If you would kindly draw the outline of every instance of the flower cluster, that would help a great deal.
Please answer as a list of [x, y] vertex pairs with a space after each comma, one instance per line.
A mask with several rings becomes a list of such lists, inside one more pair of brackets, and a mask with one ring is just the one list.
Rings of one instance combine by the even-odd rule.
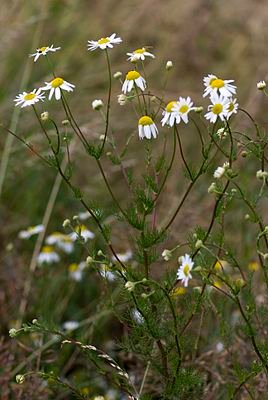
[[236, 92], [236, 86], [232, 84], [235, 80], [225, 80], [218, 78], [216, 75], [210, 74], [203, 79], [205, 88], [204, 92], [203, 97], [210, 96], [210, 100], [212, 104], [208, 106], [208, 112], [204, 117], [212, 123], [216, 122], [219, 117], [223, 121], [229, 119], [233, 114], [237, 113], [238, 107], [237, 99], [235, 99], [232, 97]]

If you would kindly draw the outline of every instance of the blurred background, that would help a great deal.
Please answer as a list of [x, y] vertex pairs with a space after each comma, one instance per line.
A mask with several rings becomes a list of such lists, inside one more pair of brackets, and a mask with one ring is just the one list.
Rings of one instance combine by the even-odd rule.
[[[98, 114], [92, 110], [91, 103], [96, 97], [106, 101], [107, 91], [107, 71], [104, 54], [100, 51], [87, 52], [87, 40], [95, 40], [115, 33], [123, 39], [123, 43], [110, 51], [112, 72], [122, 71], [123, 75], [131, 68], [125, 53], [144, 46], [150, 46], [150, 51], [156, 56], [155, 60], [146, 61], [146, 73], [149, 78], [151, 91], [160, 96], [165, 76], [165, 65], [167, 60], [173, 60], [174, 68], [170, 73], [165, 93], [167, 102], [179, 96], [191, 96], [196, 105], [208, 106], [202, 97], [204, 76], [211, 72], [225, 79], [234, 79], [238, 87], [238, 97], [240, 105], [249, 111], [266, 129], [268, 124], [267, 103], [256, 89], [256, 82], [268, 78], [267, 65], [268, 9], [266, 0], [236, 0], [232, 1], [206, 0], [147, 0], [134, 2], [126, 0], [102, 0], [98, 1], [80, 0], [1, 0], [0, 21], [0, 121], [33, 142], [38, 150], [44, 151], [44, 143], [31, 111], [15, 109], [13, 100], [17, 94], [41, 85], [52, 78], [45, 60], [41, 56], [36, 64], [28, 55], [35, 52], [36, 48], [53, 44], [62, 48], [60, 52], [53, 54], [51, 58], [58, 75], [77, 86], [69, 98], [70, 106], [88, 138], [97, 139], [103, 132], [103, 123]], [[20, 317], [18, 311], [21, 297], [28, 275], [29, 265], [35, 242], [20, 243], [17, 236], [19, 231], [42, 221], [55, 180], [56, 174], [0, 128], [0, 216], [1, 220], [0, 239], [1, 256], [0, 273], [0, 333], [4, 336]], [[83, 318], [95, 308], [96, 295], [90, 283], [78, 289], [62, 280], [48, 290], [48, 280], [55, 277], [52, 271], [42, 272], [38, 270], [34, 275], [24, 320], [43, 314], [48, 317], [53, 303], [59, 301], [60, 305], [51, 318], [55, 323], [61, 323], [65, 320]], [[111, 202], [94, 165], [77, 146], [73, 151], [75, 162], [75, 180], [89, 197], [109, 208]], [[208, 183], [191, 197], [191, 207], [187, 207], [182, 218], [176, 222], [172, 231], [171, 241], [176, 240], [197, 222], [206, 226], [206, 211], [211, 209], [211, 204], [202, 200]], [[130, 107], [123, 109], [117, 102], [117, 95], [121, 93], [121, 83], [113, 81], [111, 124], [119, 147], [136, 127]], [[83, 210], [65, 186], [61, 184], [48, 223], [48, 232], [61, 229], [62, 221]], [[165, 208], [160, 214], [159, 219], [166, 217], [166, 203], [170, 209], [176, 208], [183, 178], [179, 172], [172, 175], [166, 186]], [[143, 157], [142, 143], [135, 134], [131, 144], [130, 161], [137, 176], [143, 172], [139, 159]], [[117, 169], [110, 168], [108, 177], [120, 200], [127, 202]], [[131, 247], [131, 240], [126, 240], [125, 227], [116, 227], [115, 244], [118, 251], [124, 252]], [[50, 104], [43, 104], [39, 111], [49, 111], [59, 124], [64, 118], [60, 105], [54, 101]], [[190, 158], [196, 155], [196, 136], [188, 132], [184, 143]], [[84, 257], [80, 248], [75, 255], [76, 259]], [[245, 119], [242, 123], [247, 129], [250, 123]], [[67, 296], [68, 289], [72, 294], [72, 299]], [[90, 221], [90, 229], [97, 230]], [[50, 301], [43, 299], [47, 289], [47, 297]], [[71, 261], [66, 259], [66, 265]]]

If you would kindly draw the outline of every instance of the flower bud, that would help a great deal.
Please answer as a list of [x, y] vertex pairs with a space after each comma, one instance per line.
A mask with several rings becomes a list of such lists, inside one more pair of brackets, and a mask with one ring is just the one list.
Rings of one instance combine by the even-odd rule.
[[120, 71], [116, 71], [118, 72], [115, 72], [113, 76], [115, 80], [116, 79], [119, 80], [122, 76], [122, 72]]
[[265, 81], [261, 81], [257, 83], [257, 89], [260, 90], [264, 90], [266, 87], [266, 82]]
[[96, 101], [95, 99], [92, 103], [92, 106], [93, 110], [100, 110], [104, 105], [103, 101], [101, 100], [96, 99]]
[[209, 186], [208, 191], [209, 194], [216, 193], [217, 187], [215, 182], [211, 182], [213, 183]]
[[170, 250], [166, 249], [162, 252], [162, 257], [163, 257], [165, 261], [169, 261], [172, 257], [172, 252]]
[[90, 256], [88, 256], [86, 259], [86, 263], [88, 266], [95, 260]]
[[15, 377], [17, 383], [19, 384], [23, 384], [25, 381], [25, 376], [20, 374], [16, 375], [16, 379]]
[[124, 106], [126, 104], [127, 100], [127, 96], [125, 94], [121, 94], [119, 95], [118, 96], [118, 103], [122, 106]]
[[136, 283], [135, 282], [127, 281], [125, 285], [125, 288], [130, 292], [134, 291]]
[[69, 219], [65, 219], [63, 222], [63, 225], [62, 223], [63, 228], [67, 228], [67, 227], [71, 226], [71, 223]]
[[40, 114], [42, 115], [40, 117], [42, 121], [47, 121], [49, 118], [49, 113], [46, 111]]
[[204, 109], [202, 106], [196, 106], [198, 107], [194, 107], [193, 110], [197, 113], [202, 113]]
[[256, 172], [256, 178], [260, 180], [264, 180], [268, 177], [268, 173], [267, 171], [259, 170]]
[[202, 240], [197, 240], [195, 244], [195, 248], [198, 249], [200, 249], [203, 245], [203, 244]]
[[17, 329], [13, 328], [12, 327], [9, 331], [9, 336], [12, 338], [16, 337], [18, 332]]
[[62, 125], [66, 126], [70, 124], [70, 121], [67, 119], [66, 119], [61, 122], [62, 124]]
[[173, 67], [173, 62], [169, 60], [168, 62], [167, 60], [166, 66], [167, 67], [165, 67], [167, 71], [171, 70]]

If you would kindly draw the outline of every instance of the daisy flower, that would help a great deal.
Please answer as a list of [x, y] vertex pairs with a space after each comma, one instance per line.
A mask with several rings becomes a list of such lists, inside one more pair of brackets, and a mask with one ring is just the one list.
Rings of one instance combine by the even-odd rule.
[[41, 92], [42, 88], [38, 88], [40, 89], [35, 89], [32, 91], [28, 93], [27, 92], [23, 92], [22, 94], [17, 95], [15, 99], [14, 100], [16, 106], [20, 105], [22, 109], [23, 107], [34, 105], [36, 103], [45, 99], [44, 93]]
[[94, 233], [89, 230], [85, 225], [80, 225], [75, 228], [75, 231], [70, 234], [69, 235], [70, 239], [74, 241], [79, 240], [81, 236], [82, 237], [86, 243], [89, 239], [93, 239], [95, 237]]
[[126, 77], [122, 87], [122, 90], [124, 94], [131, 91], [134, 86], [135, 83], [137, 87], [138, 87], [143, 91], [144, 91], [146, 87], [146, 83], [145, 79], [141, 76], [139, 72], [135, 70], [131, 70], [133, 71], [129, 71], [126, 75]]
[[99, 48], [103, 50], [107, 49], [108, 48], [113, 48], [114, 43], [115, 44], [118, 44], [122, 42], [122, 40], [120, 37], [116, 37], [116, 35], [114, 32], [112, 35], [108, 37], [102, 38], [96, 41], [92, 40], [89, 40], [88, 43], [88, 49], [89, 51], [93, 51]]
[[147, 138], [147, 139], [156, 138], [158, 134], [158, 130], [151, 117], [147, 116], [142, 116], [139, 120], [138, 125], [139, 137], [140, 139]]
[[70, 278], [73, 280], [78, 282], [82, 280], [83, 274], [83, 272], [86, 267], [87, 266], [85, 262], [82, 262], [78, 264], [77, 263], [73, 263], [69, 265], [68, 269]]
[[50, 46], [46, 46], [39, 48], [37, 48], [35, 53], [29, 55], [30, 57], [34, 57], [34, 62], [36, 62], [41, 55], [47, 56], [48, 52], [56, 52], [56, 51], [61, 49], [61, 47], [54, 48], [52, 43], [52, 45]]
[[215, 123], [218, 117], [223, 121], [227, 116], [228, 112], [229, 99], [223, 96], [216, 93], [212, 93], [211, 98], [212, 105], [208, 105], [208, 109], [209, 113], [205, 114], [205, 118], [209, 120], [211, 123]]
[[46, 238], [46, 244], [50, 245], [54, 245], [58, 247], [57, 248], [69, 254], [70, 253], [74, 250], [74, 246], [73, 242], [69, 236], [60, 232], [54, 232]]
[[54, 251], [53, 247], [49, 246], [44, 246], [39, 254], [37, 258], [37, 263], [38, 265], [49, 264], [55, 263], [60, 261], [60, 258], [58, 254]]
[[155, 57], [152, 53], [148, 52], [146, 48], [144, 47], [137, 49], [132, 52], [126, 54], [129, 56], [127, 60], [136, 63], [134, 62], [140, 61], [138, 60], [144, 61], [146, 57], [148, 57], [155, 58]]
[[178, 113], [178, 112], [173, 111], [173, 107], [175, 106], [177, 102], [176, 101], [173, 101], [169, 102], [165, 108], [165, 109], [162, 114], [163, 116], [162, 120], [161, 121], [163, 127], [166, 124], [172, 127], [176, 121], [177, 125], [180, 121], [180, 116]]
[[18, 237], [21, 239], [27, 239], [34, 235], [40, 234], [39, 233], [44, 231], [44, 226], [42, 224], [38, 224], [40, 225], [32, 226], [29, 227], [25, 230], [23, 230], [19, 232]]
[[46, 86], [40, 89], [44, 90], [48, 90], [50, 91], [48, 99], [51, 100], [52, 97], [55, 91], [55, 96], [56, 100], [59, 100], [61, 97], [61, 90], [65, 90], [68, 92], [73, 91], [73, 90], [75, 87], [76, 86], [64, 80], [60, 77], [56, 77], [50, 82], [45, 82]]
[[207, 75], [209, 76], [203, 78], [205, 89], [203, 96], [204, 97], [205, 97], [210, 94], [214, 93], [218, 93], [223, 96], [227, 97], [231, 97], [232, 95], [236, 93], [236, 86], [231, 84], [235, 80], [223, 80], [212, 74]]
[[175, 103], [172, 109], [172, 113], [173, 111], [176, 115], [178, 114], [182, 120], [186, 123], [188, 123], [189, 122], [188, 117], [189, 112], [193, 109], [193, 103], [190, 97], [188, 96], [189, 97], [185, 98], [180, 97], [178, 102]]
[[239, 104], [237, 103], [237, 99], [235, 99], [229, 98], [229, 100], [227, 112], [227, 118], [228, 120], [231, 116], [232, 115], [237, 113], [238, 111]]
[[186, 288], [187, 288], [189, 279], [192, 279], [191, 271], [194, 265], [194, 263], [191, 258], [188, 254], [185, 254], [185, 255], [179, 258], [179, 260], [181, 264], [177, 272], [177, 278], [179, 281], [180, 279]]

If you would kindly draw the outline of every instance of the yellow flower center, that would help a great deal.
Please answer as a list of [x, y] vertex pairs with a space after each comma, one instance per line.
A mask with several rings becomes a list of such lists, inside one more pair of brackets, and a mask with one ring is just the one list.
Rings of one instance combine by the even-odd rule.
[[107, 38], [102, 38], [98, 40], [98, 44], [100, 45], [105, 44], [109, 42], [109, 39]]
[[37, 51], [39, 53], [43, 53], [45, 51], [47, 51], [45, 50], [49, 47], [45, 46], [44, 47], [38, 48]]
[[234, 110], [234, 103], [230, 102], [232, 103], [229, 103], [228, 107], [228, 111], [231, 112]]
[[213, 79], [210, 81], [210, 85], [213, 89], [217, 88], [215, 89], [219, 89], [221, 88], [225, 86], [223, 85], [225, 85], [223, 80], [221, 79]]
[[153, 121], [151, 117], [147, 116], [144, 116], [140, 118], [138, 124], [144, 126], [148, 125], [152, 125], [153, 123]]
[[54, 88], [60, 87], [64, 82], [64, 80], [62, 78], [58, 77], [54, 79], [53, 79], [51, 83], [51, 86]]
[[182, 113], [187, 113], [189, 109], [189, 106], [188, 105], [184, 105], [180, 107], [179, 112]]
[[74, 272], [78, 270], [78, 264], [74, 263], [70, 264], [68, 268], [69, 272]]
[[133, 52], [136, 54], [143, 54], [146, 50], [144, 47], [142, 48], [137, 49]]
[[139, 78], [140, 76], [139, 72], [138, 72], [134, 70], [133, 71], [129, 71], [126, 76], [126, 80], [135, 80]]
[[36, 96], [36, 94], [34, 93], [29, 93], [24, 96], [24, 100], [27, 100], [25, 101], [30, 100], [31, 100], [35, 98]]
[[217, 115], [218, 115], [223, 111], [223, 107], [222, 104], [218, 103], [216, 104], [214, 104], [212, 108], [212, 112]]
[[186, 264], [183, 269], [183, 271], [186, 277], [187, 275], [188, 277], [190, 270], [190, 268], [188, 264]]
[[49, 246], [45, 246], [43, 247], [41, 252], [44, 253], [53, 253], [54, 251], [53, 247]]
[[170, 113], [171, 111], [172, 113], [172, 109], [176, 103], [176, 101], [172, 101], [168, 103], [166, 107], [166, 111]]
[[249, 270], [253, 272], [258, 271], [260, 268], [260, 266], [258, 262], [254, 261], [252, 262], [250, 262], [248, 266]]

